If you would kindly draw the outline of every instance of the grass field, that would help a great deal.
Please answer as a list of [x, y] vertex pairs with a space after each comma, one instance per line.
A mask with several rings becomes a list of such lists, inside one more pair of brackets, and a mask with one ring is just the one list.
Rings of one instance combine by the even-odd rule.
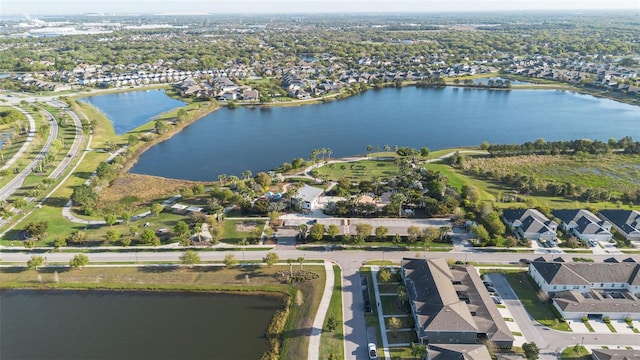
[[362, 160], [355, 162], [329, 164], [321, 167], [315, 170], [322, 176], [326, 176], [328, 179], [337, 180], [346, 177], [355, 181], [368, 180], [374, 177], [383, 178], [388, 178], [397, 175], [397, 169], [396, 164], [392, 161], [370, 160]]
[[[334, 276], [334, 288], [329, 307], [323, 328], [323, 332], [321, 336], [320, 355], [320, 359], [327, 359], [332, 353], [335, 359], [344, 359], [344, 342], [342, 304], [341, 270], [339, 266], [335, 265], [333, 266]], [[335, 317], [338, 325], [332, 332], [328, 332], [327, 327], [328, 320], [331, 316]]]
[[508, 279], [509, 283], [518, 296], [521, 302], [529, 314], [537, 321], [544, 325], [556, 330], [565, 331], [570, 331], [569, 325], [565, 322], [559, 321], [552, 309], [552, 305], [542, 302], [538, 296], [538, 286], [531, 280], [526, 272], [509, 272], [502, 274]]
[[577, 359], [584, 360], [591, 359], [589, 350], [587, 350], [584, 346], [578, 345], [568, 347], [563, 350], [561, 354], [561, 359]]

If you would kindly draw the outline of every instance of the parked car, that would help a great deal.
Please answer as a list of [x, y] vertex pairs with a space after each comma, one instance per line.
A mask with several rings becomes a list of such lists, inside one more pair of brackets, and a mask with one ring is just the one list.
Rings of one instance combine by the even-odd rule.
[[523, 258], [524, 259], [520, 259], [519, 261], [521, 264], [528, 265], [531, 263], [531, 260]]
[[364, 303], [364, 309], [366, 313], [371, 313], [372, 311], [371, 304], [369, 300], [365, 300]]
[[368, 343], [368, 353], [369, 359], [377, 359], [377, 349], [375, 344], [373, 343]]
[[492, 292], [496, 292], [496, 289], [492, 286], [486, 286], [487, 291]]
[[492, 286], [493, 288], [494, 284], [490, 281], [483, 281], [483, 284], [486, 286]]
[[492, 296], [492, 299], [495, 304], [502, 304], [502, 299], [500, 297], [496, 296]]

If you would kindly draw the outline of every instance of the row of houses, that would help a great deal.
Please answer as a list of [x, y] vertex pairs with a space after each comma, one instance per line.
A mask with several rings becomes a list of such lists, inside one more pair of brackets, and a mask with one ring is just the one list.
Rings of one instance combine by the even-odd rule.
[[598, 263], [580, 262], [567, 263], [556, 261], [533, 261], [529, 266], [528, 273], [536, 284], [547, 294], [551, 297], [554, 306], [565, 319], [581, 321], [582, 318], [597, 319], [608, 318], [621, 320], [629, 318], [635, 320], [640, 320], [640, 265], [631, 258], [627, 261]]
[[536, 209], [504, 209], [503, 214], [503, 220], [519, 238], [542, 241], [551, 241], [556, 239], [558, 226], [566, 233], [574, 236], [581, 240], [585, 241], [592, 240], [609, 242], [613, 236], [611, 229], [615, 229], [629, 241], [640, 241], [640, 212], [635, 210], [608, 209], [599, 211], [597, 216], [587, 210], [556, 210], [552, 211], [553, 216], [559, 220], [560, 224], [546, 216]]

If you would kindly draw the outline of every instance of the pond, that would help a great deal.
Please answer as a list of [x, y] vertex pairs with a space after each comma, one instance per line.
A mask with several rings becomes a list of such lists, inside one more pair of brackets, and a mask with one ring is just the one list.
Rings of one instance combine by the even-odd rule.
[[165, 94], [163, 90], [146, 90], [144, 91], [135, 91], [85, 97], [78, 100], [92, 105], [102, 112], [112, 123], [115, 130], [116, 134], [120, 135], [132, 130], [148, 122], [161, 113], [186, 105], [184, 102], [171, 98]]
[[0, 295], [0, 359], [217, 359], [258, 359], [269, 346], [265, 333], [274, 313], [283, 307], [283, 302], [279, 297], [241, 295], [175, 292], [62, 291], [15, 290], [1, 290]]
[[617, 139], [627, 136], [640, 139], [639, 107], [566, 91], [544, 90], [494, 90], [448, 87], [440, 89], [406, 88], [374, 90], [343, 100], [323, 104], [292, 107], [241, 108], [231, 110], [224, 108], [208, 115], [166, 141], [156, 145], [141, 155], [131, 172], [173, 178], [206, 181], [216, 180], [219, 174], [240, 176], [243, 171], [250, 170], [254, 173], [270, 170], [297, 157], [309, 158], [311, 150], [317, 148], [332, 148], [332, 158], [365, 154], [367, 145], [383, 148], [385, 144], [419, 148], [425, 146], [432, 150], [462, 146], [478, 146], [484, 141], [495, 143], [521, 143], [541, 138], [548, 141], [580, 139], [584, 138], [607, 141], [611, 136]]

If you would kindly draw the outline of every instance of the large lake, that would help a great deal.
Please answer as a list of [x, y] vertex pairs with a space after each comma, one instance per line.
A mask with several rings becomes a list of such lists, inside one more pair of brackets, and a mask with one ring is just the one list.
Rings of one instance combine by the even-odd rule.
[[156, 116], [164, 112], [175, 108], [185, 106], [184, 102], [168, 97], [163, 90], [145, 90], [143, 91], [134, 91], [92, 96], [79, 99], [79, 101], [90, 104], [99, 109], [112, 122], [116, 134], [120, 135], [132, 130], [148, 122]]
[[347, 99], [324, 104], [290, 107], [221, 109], [203, 118], [169, 140], [153, 147], [143, 154], [130, 172], [173, 178], [208, 181], [217, 180], [218, 174], [239, 175], [246, 170], [256, 172], [270, 170], [295, 157], [309, 158], [310, 151], [315, 148], [331, 148], [335, 157], [364, 154], [368, 145], [392, 145], [419, 147], [426, 146], [433, 150], [459, 146], [476, 146], [485, 141], [493, 143], [520, 143], [541, 138], [548, 140], [569, 140], [585, 138], [603, 140], [628, 136], [640, 139], [640, 107], [565, 91], [545, 90], [516, 90], [510, 91], [467, 89], [448, 87], [441, 89], [406, 88], [374, 90]]
[[283, 307], [283, 301], [276, 297], [222, 294], [95, 291], [67, 291], [1, 290], [0, 298], [0, 359], [237, 359], [258, 359], [269, 346], [264, 335], [274, 313]]

